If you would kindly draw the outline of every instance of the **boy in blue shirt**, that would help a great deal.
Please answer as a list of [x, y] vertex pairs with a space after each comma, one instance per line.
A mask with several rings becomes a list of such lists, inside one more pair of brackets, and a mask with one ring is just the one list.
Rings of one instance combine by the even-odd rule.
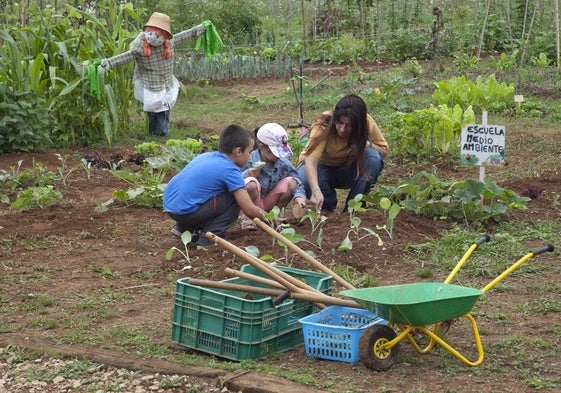
[[247, 191], [241, 169], [248, 163], [254, 144], [253, 135], [246, 129], [237, 125], [230, 125], [222, 130], [219, 139], [219, 151], [204, 153], [196, 157], [180, 172], [171, 179], [164, 190], [163, 202], [164, 210], [176, 223], [172, 230], [173, 234], [180, 236], [183, 232], [188, 230], [196, 235], [192, 237], [198, 246], [206, 247], [215, 243], [204, 237], [204, 233], [211, 232], [220, 237], [224, 237], [227, 231], [237, 220], [241, 210], [247, 217], [252, 218], [258, 217], [263, 219], [264, 210], [253, 203]]

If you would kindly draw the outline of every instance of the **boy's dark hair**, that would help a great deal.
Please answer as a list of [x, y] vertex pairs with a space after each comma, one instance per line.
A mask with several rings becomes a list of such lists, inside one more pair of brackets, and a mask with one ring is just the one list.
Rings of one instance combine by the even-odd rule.
[[241, 126], [234, 124], [232, 124], [227, 126], [221, 131], [219, 139], [219, 144], [218, 146], [219, 152], [226, 154], [231, 154], [235, 148], [239, 147], [244, 150], [250, 145], [250, 141], [253, 141], [253, 136], [250, 131]]

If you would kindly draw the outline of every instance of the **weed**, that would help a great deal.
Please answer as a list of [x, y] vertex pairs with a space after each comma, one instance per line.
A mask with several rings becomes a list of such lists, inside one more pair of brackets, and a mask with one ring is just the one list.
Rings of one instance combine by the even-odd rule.
[[416, 276], [422, 278], [429, 278], [433, 276], [433, 273], [431, 269], [427, 267], [423, 267], [416, 270], [415, 273]]
[[348, 265], [343, 266], [339, 264], [335, 264], [332, 268], [332, 271], [339, 275], [346, 281], [350, 283], [354, 286], [358, 288], [369, 287], [375, 287], [380, 285], [380, 278], [374, 278], [369, 274], [365, 274]]
[[118, 271], [113, 271], [110, 266], [104, 265], [100, 267], [93, 267], [95, 268], [93, 270], [97, 273], [99, 273], [101, 277], [108, 279], [118, 279], [121, 275], [122, 274]]
[[173, 377], [167, 377], [162, 379], [160, 383], [160, 388], [165, 389], [180, 388], [183, 384], [183, 378], [175, 376], [171, 376]]
[[68, 168], [66, 158], [61, 155], [62, 154], [56, 153], [56, 158], [60, 161], [61, 165], [57, 170], [58, 170], [58, 177], [62, 182], [65, 187], [67, 186], [67, 181], [69, 177], [75, 169], [76, 168]]
[[86, 174], [88, 180], [90, 180], [92, 176], [92, 162], [84, 158], [81, 159], [82, 168], [85, 170]]
[[36, 359], [40, 358], [42, 355], [40, 351], [27, 350], [23, 348], [15, 346], [9, 345], [0, 352], [0, 358], [7, 359], [9, 364], [17, 364]]

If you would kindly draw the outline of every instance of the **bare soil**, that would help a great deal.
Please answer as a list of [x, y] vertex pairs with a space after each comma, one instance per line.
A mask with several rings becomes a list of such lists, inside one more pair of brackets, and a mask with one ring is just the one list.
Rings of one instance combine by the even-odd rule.
[[[132, 207], [116, 201], [103, 213], [97, 208], [112, 197], [114, 190], [130, 188], [106, 170], [95, 168], [89, 180], [79, 161], [85, 154], [98, 154], [107, 158], [116, 153], [128, 158], [133, 148], [35, 152], [0, 155], [0, 167], [9, 171], [22, 161], [22, 169], [39, 162], [49, 171], [57, 172], [60, 162], [55, 154], [60, 153], [67, 157], [67, 166], [78, 168], [68, 176], [66, 186], [56, 186], [63, 194], [63, 202], [55, 207], [18, 212], [5, 205], [0, 206], [1, 338], [15, 333], [52, 343], [60, 353], [78, 343], [84, 357], [94, 357], [99, 343], [117, 359], [126, 360], [131, 368], [141, 369], [147, 359], [138, 359], [135, 354], [144, 345], [139, 339], [170, 347], [177, 353], [193, 351], [175, 345], [170, 339], [172, 314], [176, 280], [186, 277], [223, 280], [225, 267], [239, 269], [245, 262], [219, 246], [203, 249], [189, 248], [189, 262], [176, 253], [170, 261], [164, 257], [170, 247], [182, 247], [181, 242], [169, 232], [174, 223], [158, 209]], [[531, 260], [539, 270], [508, 276], [508, 290], [492, 291], [479, 299], [474, 311], [486, 354], [483, 365], [470, 368], [438, 346], [426, 354], [419, 354], [404, 340], [399, 362], [386, 372], [371, 371], [359, 363], [352, 364], [307, 358], [302, 346], [259, 362], [293, 369], [314, 370], [316, 380], [327, 390], [339, 392], [386, 391], [492, 392], [497, 391], [526, 392], [537, 389], [554, 391], [561, 387], [559, 350], [561, 339], [561, 318], [559, 298], [551, 298], [550, 312], [526, 310], [527, 306], [545, 298], [544, 291], [559, 294], [560, 285], [559, 250]], [[371, 275], [380, 285], [444, 280], [449, 272], [433, 267], [433, 277], [420, 279], [414, 272], [431, 261], [414, 261], [415, 247], [459, 225], [436, 219], [424, 218], [403, 210], [396, 218], [392, 238], [381, 232], [384, 243], [381, 247], [369, 239], [353, 243], [353, 250], [346, 252], [336, 251], [350, 227], [348, 214], [337, 211], [325, 222], [321, 249], [301, 242], [301, 248], [313, 250], [317, 259], [328, 266], [348, 266], [363, 275]], [[509, 214], [504, 220], [533, 222], [543, 220], [560, 225], [561, 211], [558, 198], [561, 191], [560, 161], [543, 163], [533, 146], [543, 146], [561, 152], [561, 132], [526, 129], [510, 129], [506, 140], [510, 176], [503, 176], [505, 169], [493, 169], [489, 172], [500, 185], [519, 193], [534, 192], [528, 209]], [[264, 254], [271, 254], [279, 263], [318, 271], [291, 251], [286, 259], [284, 251], [265, 231], [243, 231], [236, 225], [228, 232], [227, 241], [239, 247], [256, 246]], [[436, 171], [440, 179], [458, 179], [477, 176], [477, 168], [461, 168], [450, 162], [434, 162], [423, 165], [397, 163], [390, 160], [379, 183], [395, 184], [422, 169]], [[471, 329], [464, 318], [454, 322], [446, 337], [471, 359], [476, 357]], [[385, 222], [383, 214], [372, 209], [360, 215], [364, 226], [374, 227]], [[314, 244], [310, 225], [306, 222], [294, 229]], [[529, 239], [525, 247], [530, 251], [543, 245], [549, 239]], [[488, 277], [469, 277], [470, 285], [485, 286]], [[253, 88], [240, 82], [231, 88], [250, 92]], [[494, 226], [485, 229], [498, 239], [509, 234], [494, 234]], [[465, 244], [458, 252], [458, 260], [471, 244]], [[52, 305], [40, 303], [43, 298], [53, 299]], [[518, 355], [512, 356], [512, 346], [519, 348]], [[124, 167], [137, 168], [135, 163], [126, 163]], [[335, 284], [334, 293], [344, 288]], [[474, 233], [475, 242], [481, 233]]]

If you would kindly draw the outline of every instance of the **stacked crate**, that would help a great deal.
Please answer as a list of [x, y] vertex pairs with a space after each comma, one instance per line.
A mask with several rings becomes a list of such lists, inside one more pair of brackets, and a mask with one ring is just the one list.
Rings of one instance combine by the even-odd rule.
[[[233, 360], [259, 359], [276, 352], [282, 352], [303, 344], [303, 333], [299, 319], [318, 311], [312, 303], [289, 298], [278, 305], [274, 304], [270, 296], [261, 295], [229, 290], [208, 288], [189, 284], [189, 277], [177, 280], [172, 327], [172, 341], [183, 346]], [[332, 290], [332, 277], [326, 274], [287, 267], [276, 268], [300, 280], [323, 293], [330, 295]], [[263, 287], [267, 286], [237, 277], [223, 281], [228, 283]], [[240, 271], [264, 277], [264, 274], [250, 265], [243, 265]]]

